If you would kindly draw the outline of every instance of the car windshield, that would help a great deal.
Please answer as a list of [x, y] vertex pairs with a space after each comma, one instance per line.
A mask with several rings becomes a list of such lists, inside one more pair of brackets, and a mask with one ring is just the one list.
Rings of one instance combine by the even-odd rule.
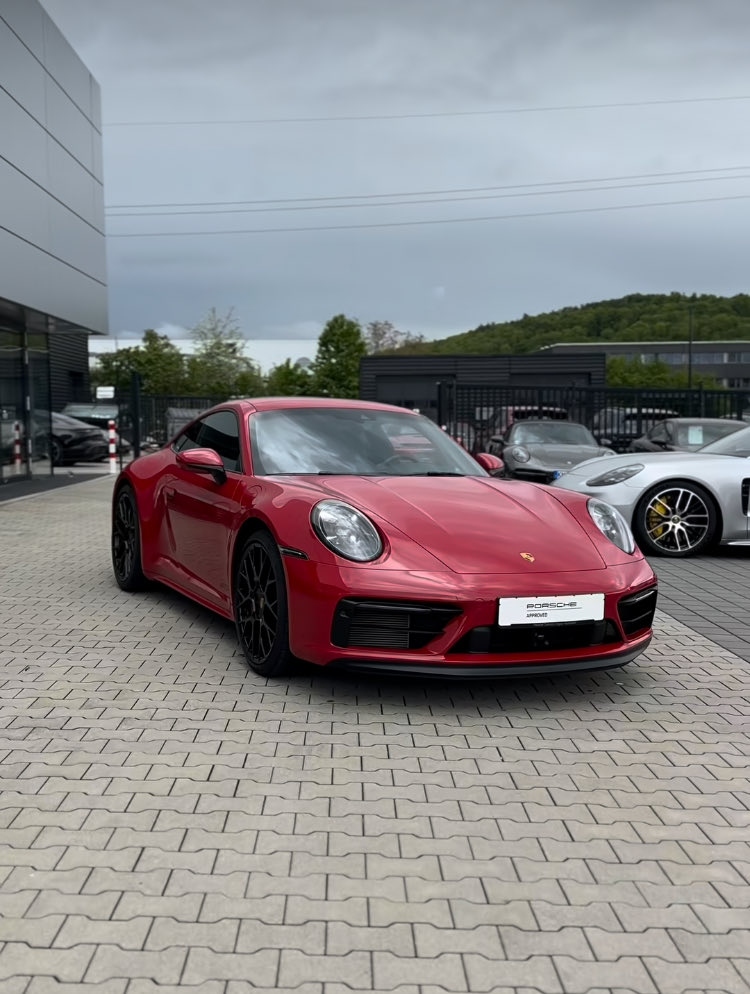
[[510, 436], [510, 442], [521, 444], [555, 444], [583, 446], [587, 445], [596, 447], [597, 443], [587, 428], [579, 424], [563, 422], [543, 422], [539, 423], [524, 423], [514, 426]]
[[325, 407], [321, 408], [292, 408], [254, 413], [250, 418], [251, 447], [254, 472], [258, 475], [333, 475], [390, 476], [435, 475], [486, 476], [486, 471], [443, 431], [427, 418], [413, 414], [369, 409]]
[[740, 422], [729, 421], [714, 423], [709, 422], [688, 424], [681, 423], [677, 425], [677, 442], [681, 447], [691, 450], [696, 450], [739, 430], [742, 426]]
[[709, 454], [720, 454], [744, 458], [750, 458], [750, 427], [746, 427], [734, 432], [708, 444], [699, 449], [698, 452]]

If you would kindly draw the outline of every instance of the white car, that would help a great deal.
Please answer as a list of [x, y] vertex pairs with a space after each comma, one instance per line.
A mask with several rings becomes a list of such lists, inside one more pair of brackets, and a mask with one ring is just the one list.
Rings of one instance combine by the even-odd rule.
[[675, 557], [693, 555], [717, 544], [750, 546], [750, 426], [715, 441], [695, 452], [629, 453], [582, 462], [555, 481], [552, 486], [597, 497], [616, 507], [630, 524], [643, 553]]

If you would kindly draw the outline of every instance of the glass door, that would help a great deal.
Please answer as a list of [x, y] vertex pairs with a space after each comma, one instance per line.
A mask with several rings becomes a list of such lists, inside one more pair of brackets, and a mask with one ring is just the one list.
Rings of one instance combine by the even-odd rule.
[[28, 475], [28, 466], [25, 421], [22, 333], [0, 325], [0, 479], [4, 482]]

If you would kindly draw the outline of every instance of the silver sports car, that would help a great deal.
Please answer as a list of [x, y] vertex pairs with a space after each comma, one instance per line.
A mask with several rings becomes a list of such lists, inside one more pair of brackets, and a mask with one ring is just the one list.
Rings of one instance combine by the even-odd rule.
[[554, 482], [554, 486], [597, 497], [616, 507], [630, 524], [643, 553], [675, 557], [697, 554], [713, 544], [750, 545], [750, 426], [717, 440], [695, 452], [631, 453], [581, 463]]
[[590, 431], [584, 425], [564, 420], [523, 420], [511, 424], [503, 435], [495, 435], [490, 440], [487, 451], [502, 458], [504, 462], [504, 476], [511, 478], [542, 483], [548, 483], [558, 478], [563, 472], [584, 461], [603, 456], [615, 456], [611, 449], [599, 445]]

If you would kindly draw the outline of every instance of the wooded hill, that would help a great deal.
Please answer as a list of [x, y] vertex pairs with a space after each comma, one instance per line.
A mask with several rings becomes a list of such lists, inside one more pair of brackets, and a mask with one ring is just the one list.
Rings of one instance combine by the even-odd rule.
[[473, 330], [439, 340], [408, 344], [395, 351], [404, 354], [517, 354], [535, 351], [543, 346], [566, 342], [591, 342], [593, 348], [600, 341], [684, 341], [688, 340], [691, 310], [694, 340], [750, 340], [750, 294], [731, 296], [668, 294], [633, 294], [617, 299], [587, 304], [533, 316], [526, 315], [515, 321], [484, 324]]

